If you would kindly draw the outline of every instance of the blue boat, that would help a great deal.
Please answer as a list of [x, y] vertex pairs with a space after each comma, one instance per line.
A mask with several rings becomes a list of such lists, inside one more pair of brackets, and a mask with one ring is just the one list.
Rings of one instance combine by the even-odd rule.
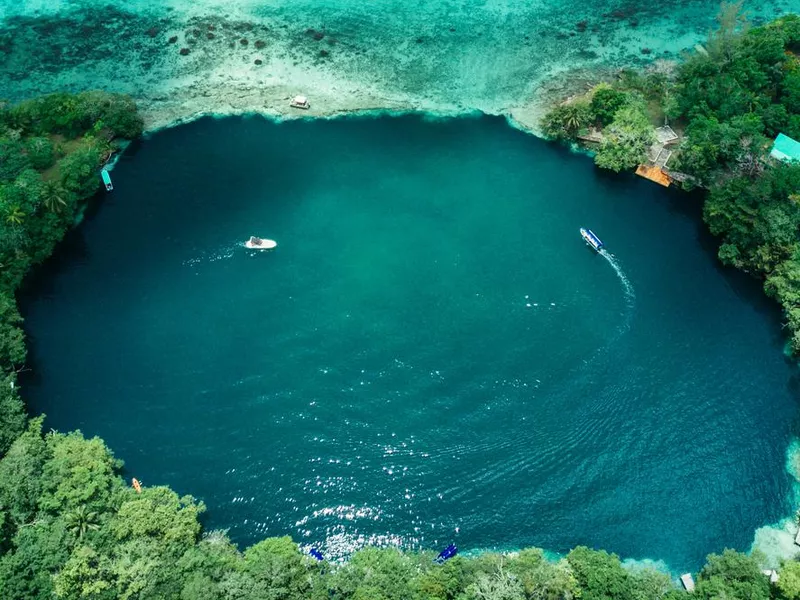
[[112, 191], [113, 187], [110, 176], [109, 172], [104, 168], [101, 172], [101, 177], [105, 187], [107, 191]]
[[580, 228], [580, 233], [585, 242], [596, 251], [599, 252], [603, 249], [604, 245], [602, 241], [598, 238], [596, 234], [590, 230], [584, 228]]
[[458, 549], [455, 544], [451, 544], [440, 552], [434, 562], [441, 564], [447, 560], [457, 555]]
[[318, 560], [319, 561], [323, 561], [324, 557], [319, 550], [315, 548], [311, 548], [309, 551], [309, 555]]

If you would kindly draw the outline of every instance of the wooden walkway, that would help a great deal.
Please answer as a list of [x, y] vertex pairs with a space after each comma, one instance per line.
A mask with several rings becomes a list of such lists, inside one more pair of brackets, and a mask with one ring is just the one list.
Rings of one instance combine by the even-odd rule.
[[578, 139], [586, 142], [597, 143], [601, 143], [604, 139], [603, 132], [594, 128], [590, 128], [588, 133], [576, 136]]
[[695, 583], [691, 574], [687, 573], [680, 576], [680, 580], [687, 592], [693, 592], [695, 588]]
[[669, 187], [671, 183], [670, 177], [664, 172], [660, 166], [639, 165], [639, 166], [636, 170], [636, 174], [665, 187]]

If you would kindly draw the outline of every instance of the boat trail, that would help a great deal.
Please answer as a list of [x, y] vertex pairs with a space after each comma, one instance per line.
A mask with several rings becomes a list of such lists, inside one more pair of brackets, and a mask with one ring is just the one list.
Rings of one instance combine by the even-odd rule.
[[599, 253], [611, 266], [613, 268], [621, 282], [625, 293], [626, 303], [631, 310], [634, 306], [636, 297], [634, 287], [623, 270], [619, 262], [613, 254], [602, 248]]

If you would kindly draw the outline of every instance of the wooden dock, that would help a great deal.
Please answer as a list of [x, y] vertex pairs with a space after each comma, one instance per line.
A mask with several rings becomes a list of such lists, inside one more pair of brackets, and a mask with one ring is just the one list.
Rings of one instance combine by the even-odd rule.
[[687, 592], [693, 592], [695, 589], [695, 583], [691, 574], [687, 573], [680, 576], [680, 580]]
[[602, 131], [598, 130], [594, 128], [590, 128], [587, 133], [578, 135], [577, 138], [582, 141], [592, 143], [599, 143], [603, 142], [604, 138]]
[[663, 171], [661, 167], [657, 166], [642, 165], [641, 164], [636, 170], [636, 174], [665, 187], [669, 187], [671, 183], [671, 179]]

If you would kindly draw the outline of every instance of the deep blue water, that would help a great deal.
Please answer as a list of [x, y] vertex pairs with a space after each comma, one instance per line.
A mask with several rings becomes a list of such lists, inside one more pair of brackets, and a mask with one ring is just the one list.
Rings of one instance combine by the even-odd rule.
[[[496, 118], [434, 121], [408, 116], [276, 124], [259, 118], [207, 119], [156, 134], [125, 153], [113, 173], [115, 188], [33, 280], [24, 303], [34, 371], [24, 390], [34, 412], [47, 412], [49, 426], [102, 436], [144, 485], [165, 484], [206, 501], [208, 527], [227, 528], [239, 543], [286, 533], [336, 554], [369, 541], [435, 548], [453, 541], [463, 548], [539, 546], [559, 552], [581, 543], [614, 551], [625, 557], [662, 559], [675, 569], [697, 567], [711, 550], [749, 547], [755, 528], [790, 513], [790, 481], [783, 464], [797, 410], [797, 373], [784, 357], [778, 309], [763, 297], [757, 282], [719, 266], [699, 217], [698, 197], [662, 189], [637, 177], [602, 174], [585, 158], [518, 132]], [[592, 227], [613, 255], [597, 256], [579, 240], [580, 226]], [[272, 238], [280, 245], [271, 253], [249, 252], [240, 244], [252, 234]]]

